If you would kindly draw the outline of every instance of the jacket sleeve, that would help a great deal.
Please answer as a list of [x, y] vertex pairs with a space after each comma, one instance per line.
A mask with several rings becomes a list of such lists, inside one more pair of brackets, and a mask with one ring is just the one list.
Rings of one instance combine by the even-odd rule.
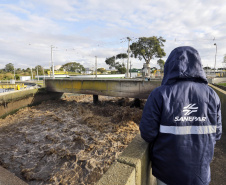
[[161, 115], [161, 105], [162, 99], [160, 96], [159, 92], [158, 92], [154, 90], [149, 96], [145, 105], [139, 127], [140, 129], [141, 137], [147, 142], [152, 143], [155, 139], [157, 136], [159, 132], [160, 123]]
[[217, 94], [216, 96], [218, 97], [216, 97], [217, 101], [216, 100], [217, 104], [217, 123], [216, 127], [217, 125], [216, 130], [216, 140], [220, 140], [222, 133], [222, 124], [221, 109], [221, 103], [219, 98]]

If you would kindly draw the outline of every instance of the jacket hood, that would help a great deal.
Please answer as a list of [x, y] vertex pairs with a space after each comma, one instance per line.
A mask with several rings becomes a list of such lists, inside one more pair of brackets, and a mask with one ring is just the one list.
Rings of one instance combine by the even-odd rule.
[[205, 73], [202, 67], [201, 60], [198, 51], [193, 48], [189, 46], [182, 46], [184, 47], [179, 47], [174, 49], [170, 54], [167, 60], [166, 61], [164, 68], [164, 79], [163, 77], [162, 85], [172, 84], [173, 83], [177, 81], [182, 80], [196, 81], [204, 83], [208, 83], [206, 77]]

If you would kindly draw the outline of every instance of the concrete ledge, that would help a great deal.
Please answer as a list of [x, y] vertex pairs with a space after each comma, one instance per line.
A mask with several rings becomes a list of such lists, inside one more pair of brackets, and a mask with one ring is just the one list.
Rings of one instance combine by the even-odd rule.
[[212, 88], [213, 88], [218, 95], [220, 99], [221, 103], [221, 107], [222, 119], [222, 128], [225, 133], [226, 131], [226, 116], [225, 112], [226, 108], [226, 91], [223, 90], [213, 85], [209, 84], [208, 85]]
[[217, 78], [208, 79], [208, 82], [211, 83], [219, 83], [226, 82], [226, 77], [215, 77]]
[[41, 88], [37, 89], [31, 89], [16, 91], [14, 91], [6, 93], [1, 93], [0, 96], [0, 118], [3, 118], [9, 114], [16, 112], [19, 109], [28, 106], [35, 105], [42, 102], [46, 100], [60, 98], [62, 95], [62, 93], [57, 93], [51, 92], [51, 93], [46, 91], [45, 88]]
[[141, 134], [138, 134], [129, 145], [123, 152], [119, 157], [117, 161], [131, 166], [135, 167], [136, 171], [136, 185], [143, 185], [147, 184], [148, 170], [148, 165], [150, 160], [149, 155], [149, 144], [142, 139], [140, 135]]
[[112, 164], [112, 165], [104, 175], [97, 183], [96, 185], [135, 185], [135, 168], [128, 165], [123, 164], [118, 162], [116, 162]]
[[[109, 184], [109, 182], [113, 182], [112, 185], [118, 184], [119, 185], [144, 185], [148, 184], [150, 185], [154, 185], [156, 184], [156, 180], [154, 176], [152, 176], [151, 171], [151, 166], [149, 156], [149, 144], [143, 140], [140, 136], [140, 134], [138, 134], [123, 152], [119, 157], [115, 163], [109, 169], [96, 184], [97, 185]], [[128, 168], [124, 167], [124, 170], [130, 169], [130, 171], [126, 172], [121, 172], [121, 166], [128, 166], [126, 167]], [[120, 183], [114, 181], [116, 177], [120, 178], [121, 179], [122, 178], [124, 180], [120, 180]], [[134, 176], [134, 181], [128, 179], [133, 179], [128, 177], [132, 177]]]
[[17, 177], [13, 174], [9, 172], [9, 171], [5, 169], [0, 166], [0, 185], [27, 185], [27, 183], [26, 183]]

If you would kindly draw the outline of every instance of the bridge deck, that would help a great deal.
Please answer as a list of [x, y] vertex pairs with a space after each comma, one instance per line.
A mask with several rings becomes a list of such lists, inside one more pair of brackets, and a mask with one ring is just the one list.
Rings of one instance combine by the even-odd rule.
[[100, 95], [118, 97], [125, 97], [134, 98], [147, 99], [151, 91], [157, 87], [160, 86], [161, 82], [160, 80], [147, 81], [127, 79], [120, 80], [98, 79], [46, 79], [45, 81], [46, 87], [48, 91], [59, 92], [74, 93], [83, 94], [87, 94]]

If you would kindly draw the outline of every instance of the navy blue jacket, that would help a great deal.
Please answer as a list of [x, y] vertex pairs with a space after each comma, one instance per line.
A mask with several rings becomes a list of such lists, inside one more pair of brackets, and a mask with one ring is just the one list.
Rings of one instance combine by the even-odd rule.
[[140, 130], [142, 138], [146, 141], [153, 144], [151, 148], [151, 156], [153, 175], [168, 185], [208, 185], [210, 181], [210, 163], [213, 157], [215, 142], [220, 139], [222, 131], [220, 101], [218, 96], [213, 89], [208, 86], [206, 77], [202, 67], [201, 60], [197, 51], [193, 47], [179, 47], [173, 50], [165, 63], [164, 76], [161, 86], [152, 91], [145, 105], [140, 125]]

